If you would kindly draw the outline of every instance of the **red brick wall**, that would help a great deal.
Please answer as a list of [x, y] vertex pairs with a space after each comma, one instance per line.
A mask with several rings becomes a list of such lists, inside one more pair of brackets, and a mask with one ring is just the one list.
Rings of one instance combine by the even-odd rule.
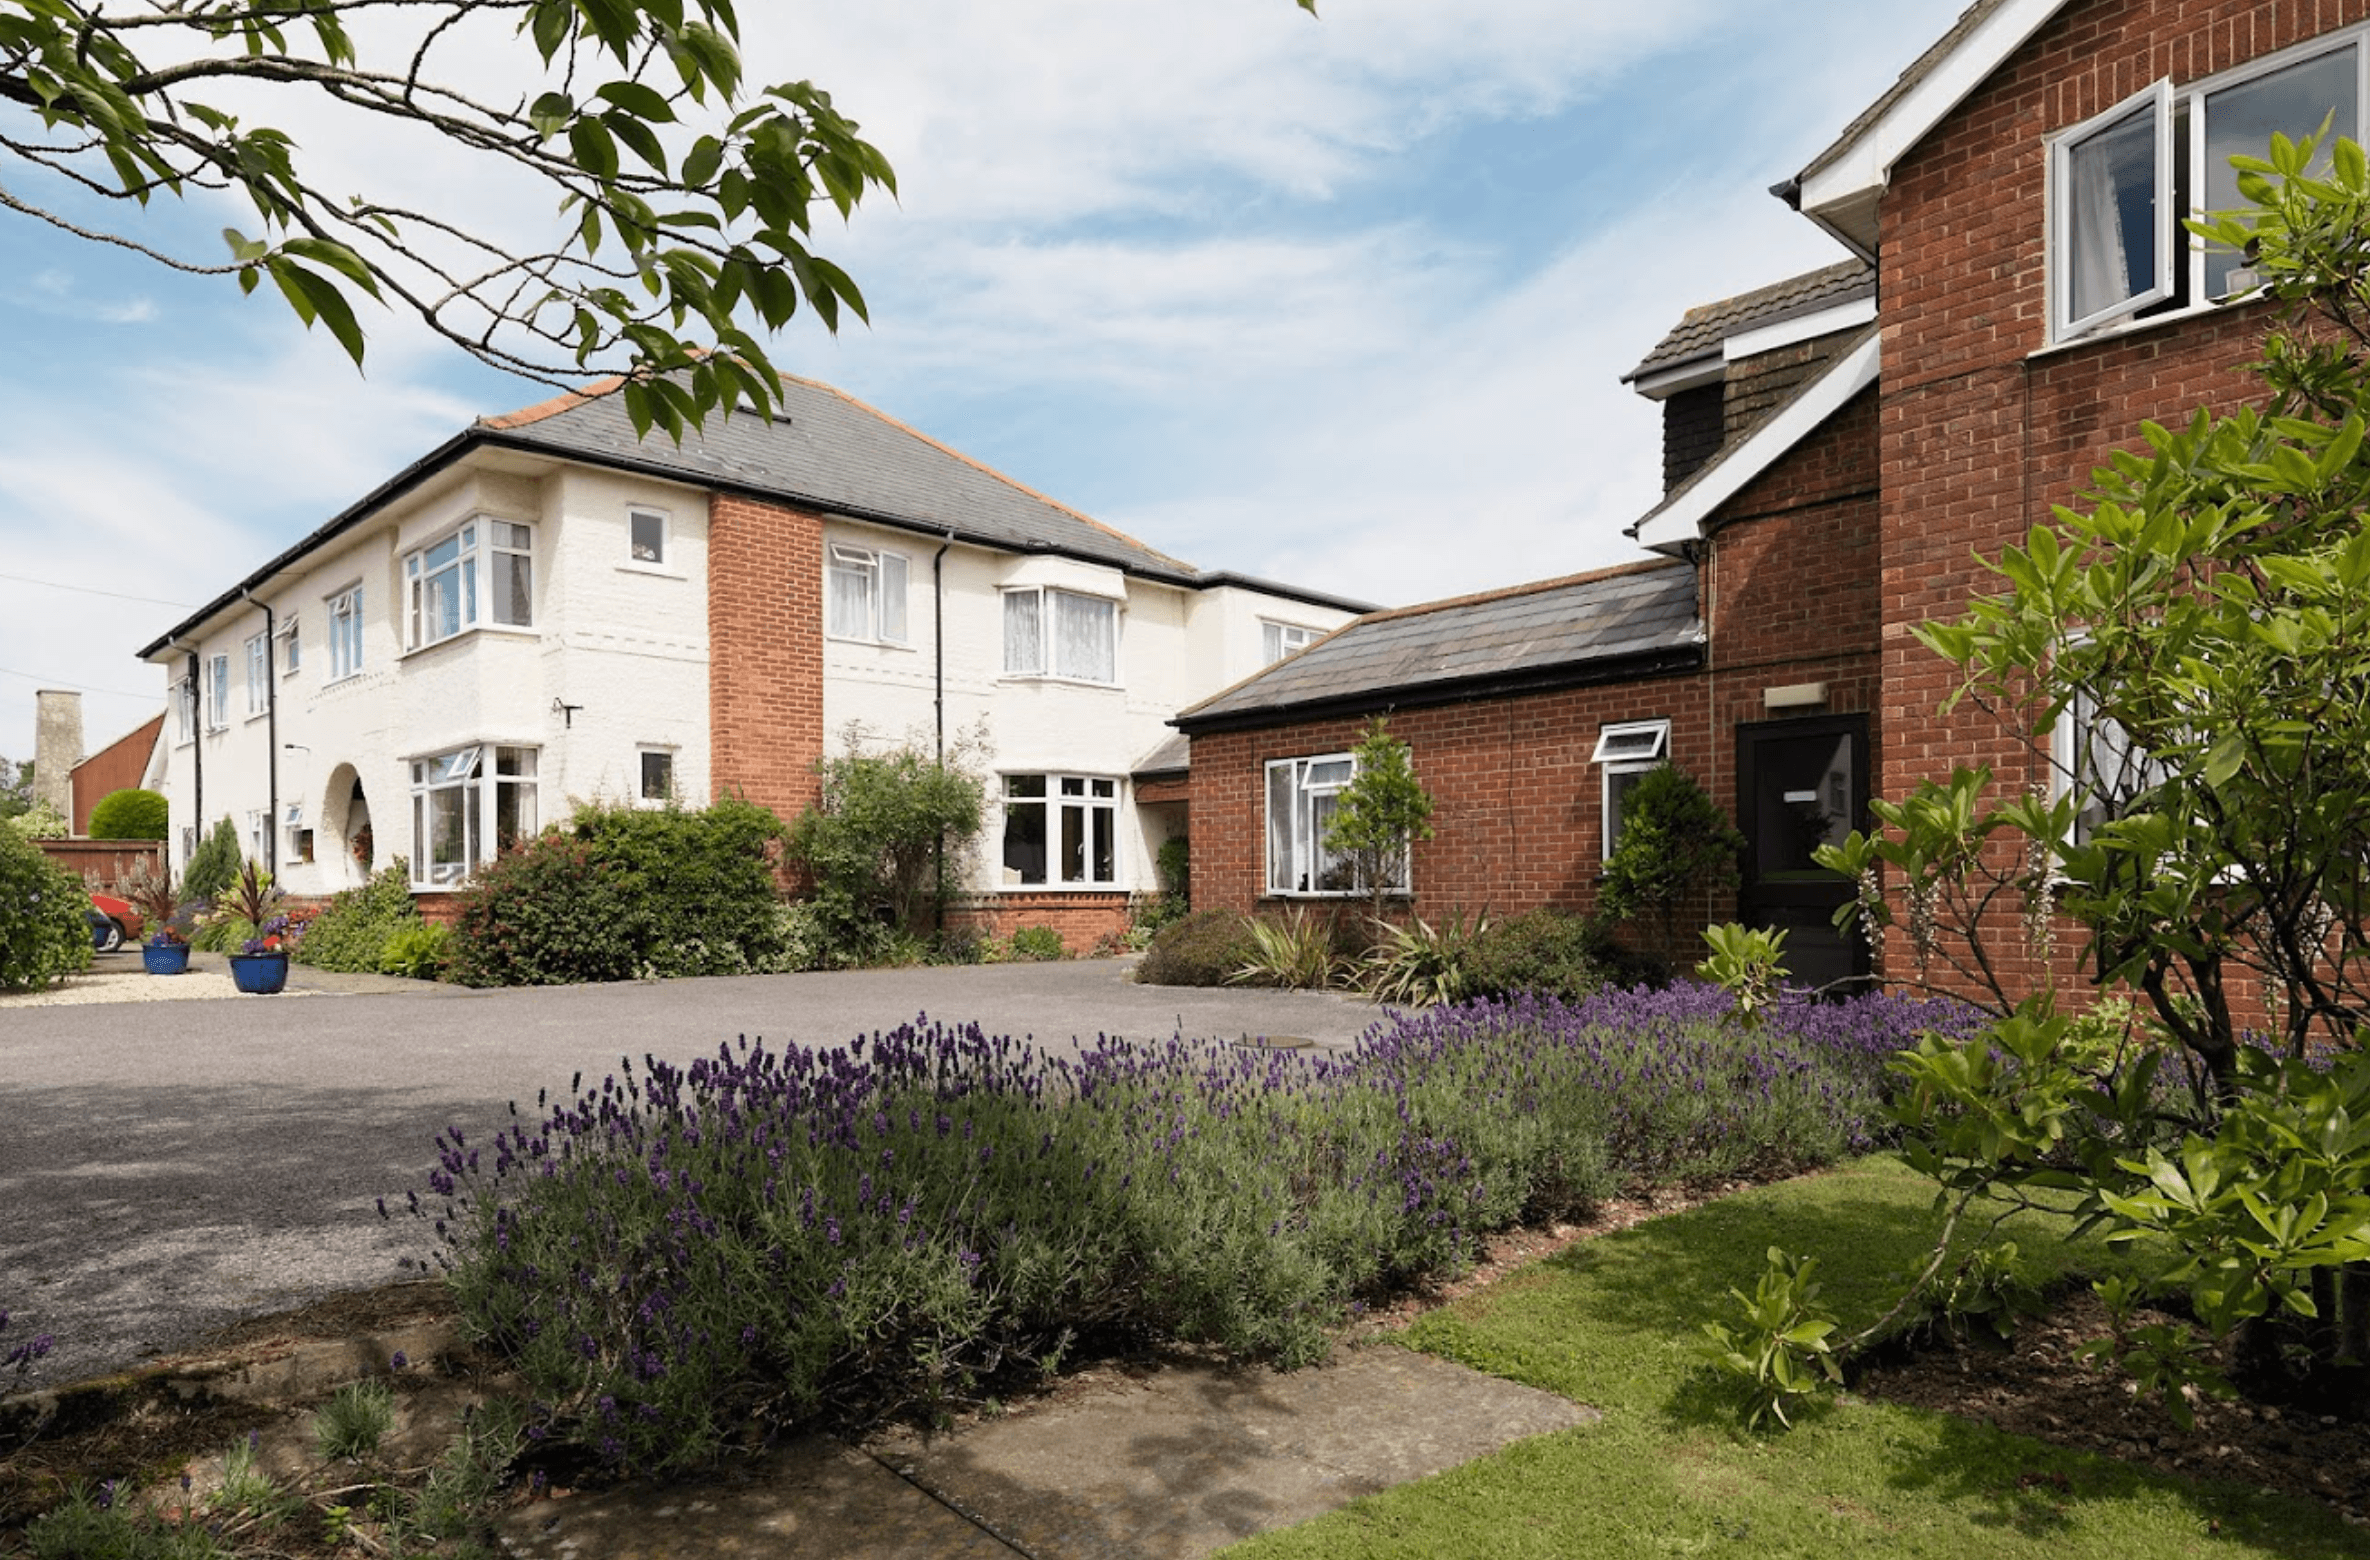
[[162, 711], [142, 726], [76, 765], [70, 773], [72, 804], [71, 828], [76, 835], [87, 835], [91, 811], [98, 801], [115, 791], [139, 786], [164, 720]]
[[803, 811], [816, 793], [813, 765], [822, 754], [822, 526], [819, 516], [778, 505], [711, 494], [708, 542], [712, 783], [716, 795], [734, 791], [788, 819]]
[[947, 917], [949, 928], [968, 928], [989, 936], [1007, 936], [1024, 926], [1050, 926], [1061, 933], [1066, 950], [1075, 955], [1091, 954], [1105, 938], [1117, 939], [1128, 930], [1131, 920], [1128, 894], [1108, 892], [1050, 892], [978, 898], [950, 906]]
[[[1971, 554], [1996, 555], [2080, 491], [2113, 449], [2141, 449], [2140, 421], [2182, 422], [2201, 404], [2223, 409], [2260, 397], [2241, 366], [2255, 355], [2266, 315], [2247, 307], [2180, 319], [2033, 357], [2047, 342], [2044, 137], [2104, 110], [2161, 76], [2180, 86], [2370, 15], [2364, 1], [2105, 0], [2070, 7], [2034, 37], [1895, 168], [1881, 211], [1883, 688], [1878, 794], [1892, 797], [1958, 766], [1992, 763], [2002, 785], [2046, 784], [2046, 753], [2031, 739], [1969, 705], [1946, 720], [1935, 709], [1952, 688], [1951, 668], [1909, 637], [1913, 624], [1958, 615], [1972, 595], [2000, 588]], [[2042, 971], [2018, 962], [2017, 979], [2034, 980]], [[2067, 970], [2076, 936], [2060, 936]]]

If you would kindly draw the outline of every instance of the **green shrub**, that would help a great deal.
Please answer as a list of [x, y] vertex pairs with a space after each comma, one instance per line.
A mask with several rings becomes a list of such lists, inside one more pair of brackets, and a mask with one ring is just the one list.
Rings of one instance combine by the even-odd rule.
[[0, 830], [0, 990], [40, 990], [64, 976], [88, 967], [94, 949], [87, 919], [88, 894], [79, 878], [52, 862], [31, 840], [11, 830]]
[[874, 754], [853, 751], [817, 762], [821, 788], [817, 802], [797, 819], [789, 834], [789, 853], [813, 875], [818, 903], [847, 930], [883, 915], [910, 934], [923, 931], [924, 911], [944, 888], [937, 875], [942, 852], [961, 852], [982, 828], [985, 784], [955, 758], [943, 763], [911, 747]]
[[1474, 940], [1464, 962], [1467, 995], [1503, 996], [1525, 991], [1572, 1000], [1582, 999], [1608, 982], [1608, 965], [1617, 955], [1599, 927], [1587, 917], [1544, 907], [1488, 925]]
[[1460, 1001], [1472, 992], [1472, 955], [1491, 927], [1486, 914], [1475, 916], [1469, 925], [1461, 910], [1437, 926], [1421, 918], [1411, 918], [1409, 926], [1379, 925], [1380, 940], [1364, 957], [1362, 975], [1368, 990], [1379, 1001], [1408, 1007]]
[[1735, 885], [1746, 842], [1717, 803], [1682, 769], [1666, 762], [1638, 777], [1622, 801], [1620, 837], [1604, 865], [1598, 892], [1597, 911], [1609, 924], [1651, 918], [1660, 937], [1658, 952], [1666, 963], [1678, 959], [1677, 914], [1691, 893]]
[[293, 960], [325, 970], [352, 972], [377, 972], [391, 940], [405, 931], [423, 925], [408, 886], [408, 864], [399, 857], [391, 865], [372, 875], [364, 885], [340, 891], [307, 925], [293, 947]]
[[777, 968], [785, 953], [774, 854], [784, 829], [774, 814], [742, 799], [724, 798], [704, 809], [581, 806], [567, 830], [554, 830], [496, 859], [459, 896], [452, 978], [471, 985], [530, 985], [739, 973]]
[[70, 821], [46, 798], [32, 804], [28, 809], [5, 820], [6, 826], [22, 839], [57, 838], [71, 834]]
[[1015, 929], [1008, 939], [1009, 957], [1016, 961], [1051, 961], [1065, 958], [1067, 950], [1059, 931], [1048, 925], [1027, 925]]
[[398, 928], [387, 940], [376, 967], [379, 973], [419, 980], [442, 980], [453, 961], [455, 940], [450, 927], [423, 922]]
[[243, 859], [236, 827], [226, 816], [194, 851], [184, 871], [182, 891], [188, 900], [209, 905], [232, 885], [238, 874]]
[[169, 802], [160, 793], [140, 788], [126, 788], [109, 793], [94, 805], [89, 822], [89, 833], [94, 839], [161, 840], [167, 838], [169, 823]]
[[1251, 950], [1227, 979], [1229, 984], [1272, 986], [1284, 989], [1326, 989], [1340, 960], [1335, 949], [1334, 928], [1329, 920], [1309, 916], [1303, 908], [1295, 907], [1285, 918], [1254, 918], [1246, 927]]
[[1181, 908], [1189, 905], [1190, 861], [1190, 843], [1187, 835], [1177, 835], [1164, 840], [1156, 854], [1156, 873], [1161, 895], [1176, 902]]
[[1135, 971], [1138, 983], [1186, 986], [1221, 986], [1252, 957], [1253, 947], [1247, 917], [1231, 909], [1211, 909], [1191, 913], [1155, 937]]

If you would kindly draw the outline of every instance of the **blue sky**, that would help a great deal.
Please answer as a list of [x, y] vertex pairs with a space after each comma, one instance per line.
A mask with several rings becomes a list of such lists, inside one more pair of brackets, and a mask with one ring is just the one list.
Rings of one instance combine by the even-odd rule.
[[[1181, 557], [1393, 605], [1607, 564], [1635, 555], [1620, 530], [1656, 496], [1657, 412], [1617, 381], [1685, 308], [1841, 258], [1841, 250], [1765, 192], [1812, 157], [1956, 16], [1955, 0], [1622, 0], [1328, 0], [1317, 22], [1282, 0], [926, 0], [836, 8], [800, 0], [743, 9], [751, 77], [816, 79], [892, 157], [902, 189], [819, 244], [865, 287], [874, 322], [832, 338], [808, 325], [784, 333], [776, 362], [838, 385], [1029, 484]], [[473, 365], [392, 316], [370, 314], [367, 374], [264, 294], [177, 274], [0, 213], [0, 755], [29, 755], [35, 687], [81, 686], [93, 748], [161, 704], [161, 675], [132, 659], [136, 648], [477, 416], [540, 400], [547, 390]], [[303, 109], [262, 116], [351, 183], [409, 182], [475, 220], [511, 225], [541, 214]], [[209, 200], [136, 218], [142, 239], [210, 262], [239, 212]], [[0, 162], [0, 184], [34, 199], [57, 193]]]

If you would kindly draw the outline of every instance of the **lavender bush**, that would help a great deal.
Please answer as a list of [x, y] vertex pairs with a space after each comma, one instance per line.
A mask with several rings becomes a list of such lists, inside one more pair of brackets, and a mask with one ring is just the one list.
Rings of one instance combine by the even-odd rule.
[[1482, 1232], [1585, 1205], [1629, 1183], [1788, 1170], [1871, 1145], [1885, 1057], [1926, 1026], [1964, 1032], [1963, 1011], [1883, 997], [1824, 1007], [1790, 1000], [1748, 1035], [1716, 988], [1686, 987], [1559, 1001], [1482, 1002], [1381, 1025], [1340, 1059], [1175, 1040], [1152, 1046], [1101, 1039], [1073, 1059], [927, 1019], [832, 1050], [772, 1050], [745, 1040], [682, 1068], [646, 1058], [480, 1143], [449, 1130], [424, 1203], [466, 1315], [517, 1361], [555, 1419], [613, 1462], [657, 1469], [706, 1459], [737, 1424], [793, 1422], [849, 1402], [945, 1401], [1007, 1363], [1050, 1365], [1081, 1333], [1186, 1338], [1289, 1365], [1318, 1358], [1351, 1299], [1384, 1285], [1456, 1268]]

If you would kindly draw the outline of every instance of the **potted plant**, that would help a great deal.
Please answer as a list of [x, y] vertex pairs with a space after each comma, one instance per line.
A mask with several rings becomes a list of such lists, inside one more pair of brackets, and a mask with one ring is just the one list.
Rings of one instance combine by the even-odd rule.
[[120, 894], [140, 916], [144, 929], [142, 956], [144, 968], [152, 975], [176, 975], [187, 971], [190, 952], [180, 913], [179, 890], [168, 869], [144, 860], [120, 885]]
[[284, 943], [290, 919], [276, 908], [283, 896], [261, 864], [251, 858], [244, 863], [237, 879], [216, 901], [215, 915], [246, 925], [251, 931], [238, 952], [228, 957], [236, 989], [247, 994], [270, 994], [280, 992], [286, 984], [289, 959]]

